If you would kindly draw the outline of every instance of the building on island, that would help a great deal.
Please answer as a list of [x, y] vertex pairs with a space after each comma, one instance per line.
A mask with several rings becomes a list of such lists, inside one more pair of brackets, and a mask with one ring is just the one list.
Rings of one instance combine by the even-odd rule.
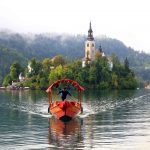
[[31, 73], [33, 69], [31, 66], [31, 62], [29, 62], [27, 68], [28, 68], [28, 72]]
[[105, 54], [103, 50], [102, 49], [101, 45], [100, 45], [98, 50], [103, 58], [104, 56], [105, 58]]
[[91, 23], [90, 21], [90, 26], [89, 27], [87, 40], [85, 42], [85, 55], [82, 61], [82, 67], [85, 67], [86, 65], [87, 62], [88, 64], [92, 62], [95, 58], [95, 51], [96, 51], [95, 47], [95, 43], [93, 35], [92, 26], [91, 28]]
[[93, 35], [93, 31], [92, 28], [91, 23], [90, 21], [89, 27], [87, 40], [85, 42], [85, 47], [84, 52], [85, 50], [84, 58], [82, 60], [82, 67], [85, 67], [87, 63], [88, 64], [89, 64], [96, 59], [95, 58], [96, 51], [99, 51], [102, 57], [105, 57], [107, 58], [110, 69], [111, 71], [113, 66], [113, 65], [112, 61], [110, 57], [106, 57], [105, 53], [104, 52], [102, 49], [101, 45], [100, 45], [98, 50], [96, 49], [95, 42]]
[[19, 75], [19, 81], [21, 82], [25, 80], [25, 78], [22, 73], [22, 71]]

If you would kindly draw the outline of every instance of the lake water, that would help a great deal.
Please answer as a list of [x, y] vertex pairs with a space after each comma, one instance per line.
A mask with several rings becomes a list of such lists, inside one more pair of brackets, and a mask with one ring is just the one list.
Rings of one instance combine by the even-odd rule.
[[83, 103], [84, 113], [68, 123], [64, 123], [54, 118], [47, 113], [48, 102], [47, 101], [47, 95], [45, 92], [35, 91], [0, 91], [0, 150], [50, 150], [59, 149], [63, 150], [70, 149], [82, 149], [89, 150], [93, 149], [104, 150], [150, 150], [150, 90], [137, 90], [135, 91], [105, 91], [90, 92], [86, 91], [83, 96]]

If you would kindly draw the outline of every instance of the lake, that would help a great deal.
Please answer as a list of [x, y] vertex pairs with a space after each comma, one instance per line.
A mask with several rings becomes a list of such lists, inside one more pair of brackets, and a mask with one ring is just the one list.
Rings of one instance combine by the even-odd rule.
[[5, 150], [48, 150], [59, 149], [63, 150], [70, 149], [84, 149], [89, 150], [93, 149], [104, 150], [150, 150], [150, 90], [140, 89], [142, 90], [130, 91], [98, 91], [92, 92], [86, 91], [83, 96], [83, 108], [84, 113], [80, 115], [71, 121], [66, 123], [64, 123], [52, 117], [47, 111], [48, 106], [47, 95], [44, 91], [0, 91], [0, 149]]

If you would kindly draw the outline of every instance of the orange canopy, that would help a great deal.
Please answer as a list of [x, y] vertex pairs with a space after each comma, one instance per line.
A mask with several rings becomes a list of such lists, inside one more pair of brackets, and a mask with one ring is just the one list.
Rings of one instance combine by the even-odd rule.
[[61, 79], [63, 80], [58, 80], [52, 83], [46, 91], [48, 93], [52, 91], [52, 88], [56, 86], [60, 83], [65, 82], [63, 83], [68, 83], [74, 86], [77, 90], [82, 91], [86, 90], [83, 88], [85, 87], [80, 86], [76, 81], [69, 79]]

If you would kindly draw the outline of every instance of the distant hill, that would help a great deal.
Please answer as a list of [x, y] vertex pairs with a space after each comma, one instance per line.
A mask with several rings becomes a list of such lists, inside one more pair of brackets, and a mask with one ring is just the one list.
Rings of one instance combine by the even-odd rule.
[[[8, 72], [10, 65], [13, 61], [17, 60], [23, 64], [24, 65], [26, 65], [28, 60], [34, 57], [39, 60], [41, 60], [47, 57], [51, 58], [56, 55], [59, 54], [63, 55], [65, 58], [70, 59], [83, 58], [84, 56], [84, 43], [86, 39], [86, 35], [75, 35], [77, 36], [69, 35], [47, 34], [21, 34], [1, 31], [0, 34], [0, 84], [2, 80], [2, 79]], [[104, 51], [106, 55], [110, 55], [114, 53], [118, 56], [120, 60], [123, 60], [127, 56], [130, 63], [130, 64], [135, 71], [138, 77], [142, 78], [140, 79], [150, 80], [150, 55], [143, 52], [141, 53], [136, 51], [130, 47], [125, 46], [125, 44], [119, 40], [106, 37], [95, 37], [96, 46], [98, 49], [99, 45], [101, 45], [103, 50]]]

